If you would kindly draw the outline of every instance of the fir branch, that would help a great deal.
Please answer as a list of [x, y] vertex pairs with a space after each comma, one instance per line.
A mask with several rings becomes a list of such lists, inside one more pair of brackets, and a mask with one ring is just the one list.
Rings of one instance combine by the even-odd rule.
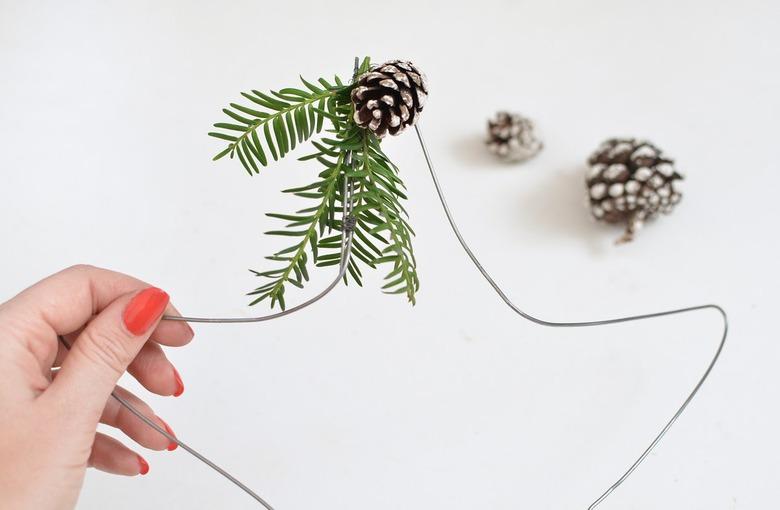
[[333, 108], [333, 98], [346, 88], [337, 77], [335, 85], [321, 78], [318, 82], [320, 87], [300, 78], [307, 90], [295, 88], [286, 88], [266, 94], [257, 90], [240, 94], [252, 103], [250, 107], [231, 102], [229, 107], [221, 111], [230, 118], [230, 122], [218, 122], [213, 125], [220, 131], [208, 132], [209, 136], [229, 142], [227, 147], [214, 156], [213, 160], [219, 160], [228, 154], [231, 158], [237, 156], [245, 170], [251, 175], [259, 172], [259, 167], [268, 165], [269, 159], [267, 152], [274, 161], [283, 157], [301, 143], [322, 130], [323, 122], [328, 115], [328, 110]]
[[419, 282], [416, 271], [416, 261], [413, 254], [411, 239], [414, 233], [404, 218], [407, 214], [399, 200], [406, 197], [397, 187], [404, 185], [397, 175], [397, 169], [382, 152], [378, 141], [371, 132], [364, 131], [362, 151], [358, 157], [362, 160], [361, 168], [365, 173], [366, 189], [371, 192], [367, 197], [367, 203], [374, 205], [382, 221], [369, 230], [370, 235], [386, 231], [389, 237], [388, 244], [382, 251], [382, 256], [373, 259], [374, 265], [392, 263], [392, 268], [385, 278], [387, 282], [382, 288], [384, 293], [395, 294], [405, 293], [410, 303], [415, 304], [415, 294], [419, 288]]
[[[259, 167], [268, 165], [266, 150], [275, 161], [323, 129], [326, 120], [332, 125], [329, 134], [311, 142], [316, 151], [298, 159], [302, 161], [315, 160], [325, 167], [313, 183], [284, 191], [298, 197], [316, 201], [314, 205], [290, 214], [269, 213], [268, 216], [287, 222], [283, 228], [266, 233], [295, 241], [266, 259], [280, 263], [279, 267], [264, 271], [251, 271], [257, 276], [269, 280], [248, 294], [256, 296], [251, 305], [270, 298], [271, 308], [277, 303], [285, 309], [285, 291], [288, 284], [301, 288], [309, 278], [307, 266], [311, 259], [318, 267], [337, 265], [341, 260], [343, 219], [340, 213], [346, 199], [342, 191], [346, 178], [352, 183], [352, 214], [355, 218], [351, 250], [344, 279], [362, 285], [362, 267], [373, 268], [380, 264], [392, 264], [382, 288], [385, 293], [404, 294], [413, 305], [419, 285], [411, 240], [414, 234], [407, 221], [407, 214], [401, 202], [406, 199], [405, 187], [398, 174], [398, 170], [381, 149], [380, 142], [373, 133], [356, 125], [353, 118], [354, 110], [350, 95], [353, 85], [345, 85], [335, 76], [335, 86], [320, 78], [318, 87], [302, 79], [307, 90], [287, 88], [266, 95], [255, 90], [241, 95], [253, 102], [252, 108], [232, 103], [224, 112], [234, 122], [214, 124], [220, 131], [209, 133], [213, 137], [229, 142], [227, 147], [215, 156], [215, 160], [228, 155], [237, 157], [249, 174], [259, 173]], [[366, 57], [355, 75], [369, 71], [370, 62]], [[353, 164], [345, 165], [346, 155], [351, 152]]]
[[[354, 160], [359, 164], [353, 169], [349, 169], [345, 175], [352, 179], [355, 187], [352, 212], [356, 219], [353, 241], [353, 247], [348, 266], [350, 276], [360, 285], [362, 278], [358, 262], [373, 269], [380, 264], [391, 263], [392, 267], [386, 276], [383, 292], [393, 294], [405, 294], [413, 305], [419, 285], [411, 240], [414, 234], [406, 219], [407, 214], [400, 201], [406, 199], [403, 183], [398, 175], [398, 170], [381, 150], [380, 143], [372, 133], [351, 124], [340, 131], [336, 139], [322, 139], [329, 151], [352, 151]], [[320, 241], [319, 248], [334, 250], [339, 247], [338, 240], [341, 236], [334, 236]], [[326, 266], [338, 263], [338, 253], [334, 252], [327, 257], [321, 257], [318, 266]]]
[[[331, 164], [320, 176], [321, 180], [311, 185], [284, 191], [300, 197], [319, 199], [319, 205], [300, 211], [294, 215], [268, 213], [267, 216], [289, 221], [284, 230], [267, 231], [266, 235], [271, 235], [300, 238], [296, 243], [266, 258], [270, 260], [284, 263], [281, 268], [263, 272], [252, 271], [256, 276], [268, 278], [269, 282], [248, 294], [258, 296], [249, 304], [253, 305], [267, 298], [271, 298], [271, 308], [278, 301], [281, 308], [285, 309], [284, 293], [286, 284], [290, 283], [299, 288], [303, 288], [303, 282], [309, 279], [307, 268], [308, 258], [306, 252], [310, 246], [316, 263], [317, 259], [316, 246], [318, 242], [318, 235], [322, 233], [326, 224], [332, 224], [333, 220], [327, 220], [333, 208], [333, 202], [337, 195], [338, 183], [342, 181], [340, 177], [344, 170], [343, 155], [340, 153], [336, 162]], [[303, 230], [298, 229], [305, 226]]]

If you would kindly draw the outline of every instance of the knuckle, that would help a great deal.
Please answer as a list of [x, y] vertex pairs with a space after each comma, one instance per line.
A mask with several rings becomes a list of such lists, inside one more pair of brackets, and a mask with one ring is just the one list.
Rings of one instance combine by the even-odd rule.
[[69, 267], [64, 270], [67, 272], [82, 273], [89, 273], [95, 270], [97, 267], [87, 264], [79, 263], [81, 264], [76, 264]]
[[128, 349], [122, 333], [115, 330], [102, 330], [98, 331], [89, 329], [83, 332], [82, 335], [75, 344], [79, 351], [83, 355], [91, 362], [97, 365], [111, 370], [114, 375], [121, 375], [132, 359], [131, 353]]
[[158, 367], [156, 360], [151, 357], [152, 356], [144, 355], [142, 356], [137, 356], [133, 363], [133, 367], [137, 372], [142, 373], [154, 373], [158, 371], [157, 369]]

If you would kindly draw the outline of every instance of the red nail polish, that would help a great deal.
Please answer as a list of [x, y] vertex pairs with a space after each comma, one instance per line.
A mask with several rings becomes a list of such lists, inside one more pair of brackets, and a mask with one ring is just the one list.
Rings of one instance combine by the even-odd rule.
[[124, 310], [123, 316], [123, 320], [128, 331], [134, 335], [138, 336], [146, 332], [157, 320], [161, 316], [169, 301], [169, 297], [167, 293], [157, 288], [152, 287], [144, 290], [135, 295]]
[[149, 466], [147, 462], [139, 455], [137, 457], [139, 463], [140, 469], [140, 475], [146, 475], [149, 471]]
[[[157, 418], [163, 425], [167, 433], [174, 437], [176, 437], [175, 433], [173, 431], [167, 423], [158, 416]], [[174, 451], [178, 446], [178, 444], [174, 442], [170, 442], [167, 448], [168, 451]]]
[[180, 375], [176, 369], [174, 367], [173, 371], [174, 373], [174, 377], [177, 385], [177, 389], [173, 394], [174, 397], [178, 397], [182, 395], [184, 391], [184, 385]]

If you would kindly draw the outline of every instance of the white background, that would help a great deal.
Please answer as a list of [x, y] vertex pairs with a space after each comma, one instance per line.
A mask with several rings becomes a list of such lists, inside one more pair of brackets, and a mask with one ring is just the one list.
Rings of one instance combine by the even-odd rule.
[[[84, 262], [128, 272], [167, 289], [182, 312], [195, 315], [246, 315], [266, 312], [242, 295], [258, 283], [246, 269], [268, 267], [262, 257], [281, 245], [261, 233], [278, 224], [263, 215], [296, 208], [279, 189], [310, 182], [318, 167], [289, 159], [250, 179], [235, 161], [209, 162], [222, 145], [204, 134], [242, 90], [296, 86], [297, 76], [350, 75], [354, 55], [413, 59], [428, 75], [432, 94], [421, 123], [456, 217], [483, 262], [526, 310], [552, 320], [585, 320], [711, 302], [721, 303], [731, 314], [732, 332], [720, 363], [698, 397], [653, 455], [605, 504], [602, 509], [768, 509], [778, 502], [778, 433], [777, 234], [780, 13], [777, 2], [656, 1], [390, 2], [0, 2], [0, 230], [2, 237], [0, 300], [65, 265]], [[294, 317], [260, 325], [199, 326], [192, 346], [170, 352], [188, 387], [181, 399], [147, 397], [178, 434], [256, 489], [279, 509], [584, 509], [632, 462], [691, 389], [715, 350], [721, 322], [713, 312], [599, 329], [550, 331], [512, 315], [475, 271], [447, 228], [413, 134], [385, 142], [407, 181], [422, 287], [416, 308], [378, 291], [379, 275], [370, 275], [365, 289], [339, 287], [327, 300]], [[591, 223], [583, 204], [584, 159], [604, 138], [619, 135], [648, 137], [671, 154], [687, 177], [685, 198], [673, 214], [648, 225], [632, 245], [615, 247], [620, 228]], [[149, 476], [130, 479], [89, 473], [79, 508], [257, 508], [250, 499], [181, 451], [145, 454], [152, 465]], [[545, 152], [528, 164], [512, 167], [495, 162], [481, 147], [485, 119], [501, 107], [535, 117], [546, 142]], [[332, 269], [319, 271], [305, 292], [289, 292], [289, 304], [309, 296], [332, 276]]]

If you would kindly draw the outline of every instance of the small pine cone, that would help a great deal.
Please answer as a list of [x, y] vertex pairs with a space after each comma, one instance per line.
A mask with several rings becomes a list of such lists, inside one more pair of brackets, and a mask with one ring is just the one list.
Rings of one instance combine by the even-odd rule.
[[406, 128], [415, 124], [426, 102], [428, 91], [426, 77], [418, 68], [408, 61], [393, 60], [373, 67], [359, 78], [351, 94], [351, 98], [354, 108], [354, 120], [359, 126], [371, 130], [378, 138], [382, 138], [387, 134], [398, 135]]
[[488, 120], [488, 137], [486, 144], [491, 152], [508, 161], [523, 161], [535, 155], [543, 148], [543, 144], [536, 136], [534, 123], [529, 119], [517, 114], [502, 111], [497, 113], [493, 120]]
[[588, 161], [590, 167], [586, 177], [586, 183], [588, 188], [591, 211], [595, 218], [610, 223], [626, 223], [626, 230], [618, 243], [631, 241], [634, 235], [646, 219], [651, 218], [661, 212], [668, 214], [681, 199], [679, 182], [684, 177], [675, 170], [673, 160], [665, 156], [660, 149], [646, 141], [631, 139], [608, 139], [590, 157]]

